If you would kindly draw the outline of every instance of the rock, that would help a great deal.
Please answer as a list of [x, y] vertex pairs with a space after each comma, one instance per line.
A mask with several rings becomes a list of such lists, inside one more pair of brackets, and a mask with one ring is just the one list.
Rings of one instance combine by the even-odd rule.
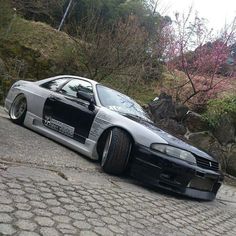
[[159, 97], [155, 98], [150, 104], [149, 102], [149, 108], [151, 112], [155, 122], [157, 122], [162, 119], [174, 119], [178, 121], [181, 121], [184, 117], [186, 114], [188, 110], [188, 107], [182, 104], [174, 103], [171, 96], [170, 96], [165, 93], [161, 93]]
[[204, 121], [204, 120], [200, 114], [191, 111], [187, 113], [184, 120], [184, 124], [188, 129], [191, 132], [199, 132], [208, 130], [208, 125], [206, 121]]
[[227, 150], [226, 152], [224, 146], [223, 146], [219, 143], [217, 139], [215, 139], [215, 142], [214, 142], [210, 145], [208, 150], [207, 152], [211, 155], [217, 160], [218, 160], [222, 168], [222, 170], [226, 171], [227, 167]]
[[230, 175], [236, 176], [236, 145], [234, 145], [231, 149], [228, 157], [227, 170], [226, 168], [227, 173], [232, 174]]
[[175, 104], [176, 119], [179, 121], [182, 121], [188, 113], [189, 109], [188, 107], [182, 104], [177, 104], [179, 103]]
[[156, 124], [159, 126], [159, 127], [170, 132], [171, 133], [175, 135], [183, 135], [185, 134], [187, 130], [186, 129], [182, 124], [177, 122], [176, 120], [170, 119], [163, 119], [161, 120]]
[[157, 122], [165, 118], [175, 118], [175, 109], [174, 105], [172, 101], [172, 97], [164, 93], [161, 93], [160, 97], [154, 101], [150, 103], [149, 104], [149, 108], [151, 112], [155, 122]]
[[219, 123], [214, 130], [213, 133], [217, 139], [218, 139], [221, 144], [225, 145], [230, 143], [234, 143], [235, 141], [235, 134], [236, 134], [235, 130], [235, 126], [233, 118], [229, 115], [225, 114], [227, 115], [223, 115], [220, 120]]
[[202, 132], [190, 133], [188, 136], [188, 140], [196, 146], [206, 151], [208, 151], [211, 145], [215, 142], [217, 142], [217, 141], [213, 135], [208, 131], [204, 131]]
[[226, 169], [226, 154], [223, 149], [223, 148], [216, 138], [215, 138], [211, 132], [207, 131], [202, 131], [204, 132], [191, 133], [188, 135], [188, 139], [191, 144], [205, 151], [211, 155], [217, 160], [219, 161], [221, 165], [224, 170]]

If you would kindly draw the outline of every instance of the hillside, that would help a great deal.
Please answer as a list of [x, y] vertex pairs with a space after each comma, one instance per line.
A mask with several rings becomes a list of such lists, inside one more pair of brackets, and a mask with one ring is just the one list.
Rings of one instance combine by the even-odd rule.
[[1, 38], [0, 43], [0, 84], [2, 92], [0, 100], [4, 97], [10, 85], [16, 80], [20, 79], [33, 80], [37, 80], [60, 74], [74, 74], [79, 75], [84, 74], [82, 60], [78, 53], [78, 47], [70, 37], [65, 32], [59, 32], [45, 23], [30, 21], [17, 17], [11, 23], [6, 31]]
[[19, 76], [19, 72], [23, 75], [24, 78], [38, 79], [57, 74], [75, 72], [80, 70], [80, 65], [76, 59], [76, 47], [73, 40], [65, 33], [57, 31], [51, 27], [43, 23], [25, 20], [21, 18], [17, 17], [9, 27], [5, 35], [1, 40], [0, 44], [0, 56], [6, 64], [6, 67], [10, 69], [18, 64], [22, 64], [20, 71], [11, 71], [13, 72], [12, 76]]
[[[67, 34], [64, 32], [60, 32], [45, 23], [26, 20], [18, 17], [13, 20], [7, 31], [1, 39], [0, 44], [0, 86], [2, 91], [0, 100], [2, 100], [11, 84], [18, 79], [37, 80], [61, 74], [70, 74], [84, 76], [88, 76], [78, 44]], [[154, 92], [156, 87], [156, 82], [130, 80], [129, 76], [117, 76], [109, 77], [109, 76], [101, 82], [107, 85], [126, 93], [138, 100], [141, 104], [145, 104], [154, 98], [155, 96]]]

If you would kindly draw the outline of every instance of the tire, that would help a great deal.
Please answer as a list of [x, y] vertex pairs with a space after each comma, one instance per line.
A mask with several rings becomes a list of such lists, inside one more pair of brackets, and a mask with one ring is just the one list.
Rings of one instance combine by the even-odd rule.
[[19, 94], [14, 100], [11, 106], [9, 113], [10, 119], [15, 123], [21, 125], [23, 124], [26, 114], [27, 110], [27, 102], [25, 96], [23, 94]]
[[101, 166], [102, 168], [106, 173], [118, 175], [118, 174], [122, 174], [125, 170], [126, 169], [131, 151], [132, 143], [129, 136], [124, 130], [118, 128], [114, 128], [110, 130], [109, 130], [106, 137], [101, 159]]

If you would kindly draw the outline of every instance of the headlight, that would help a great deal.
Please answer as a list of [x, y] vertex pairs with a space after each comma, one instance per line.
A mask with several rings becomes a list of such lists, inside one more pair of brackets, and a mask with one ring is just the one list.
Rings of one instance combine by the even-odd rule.
[[181, 159], [186, 161], [192, 163], [196, 164], [196, 160], [194, 156], [189, 152], [172, 146], [160, 144], [152, 144], [151, 147], [151, 149], [155, 150], [173, 157]]

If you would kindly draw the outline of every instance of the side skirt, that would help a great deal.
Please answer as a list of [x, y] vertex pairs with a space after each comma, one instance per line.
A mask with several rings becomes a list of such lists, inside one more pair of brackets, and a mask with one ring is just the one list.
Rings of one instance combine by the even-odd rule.
[[85, 143], [84, 144], [80, 143], [77, 141], [65, 136], [64, 135], [57, 132], [46, 127], [42, 124], [42, 119], [27, 111], [24, 123], [25, 126], [35, 131], [64, 145], [94, 160], [98, 160], [98, 155], [96, 151], [96, 142], [89, 139], [86, 139]]

